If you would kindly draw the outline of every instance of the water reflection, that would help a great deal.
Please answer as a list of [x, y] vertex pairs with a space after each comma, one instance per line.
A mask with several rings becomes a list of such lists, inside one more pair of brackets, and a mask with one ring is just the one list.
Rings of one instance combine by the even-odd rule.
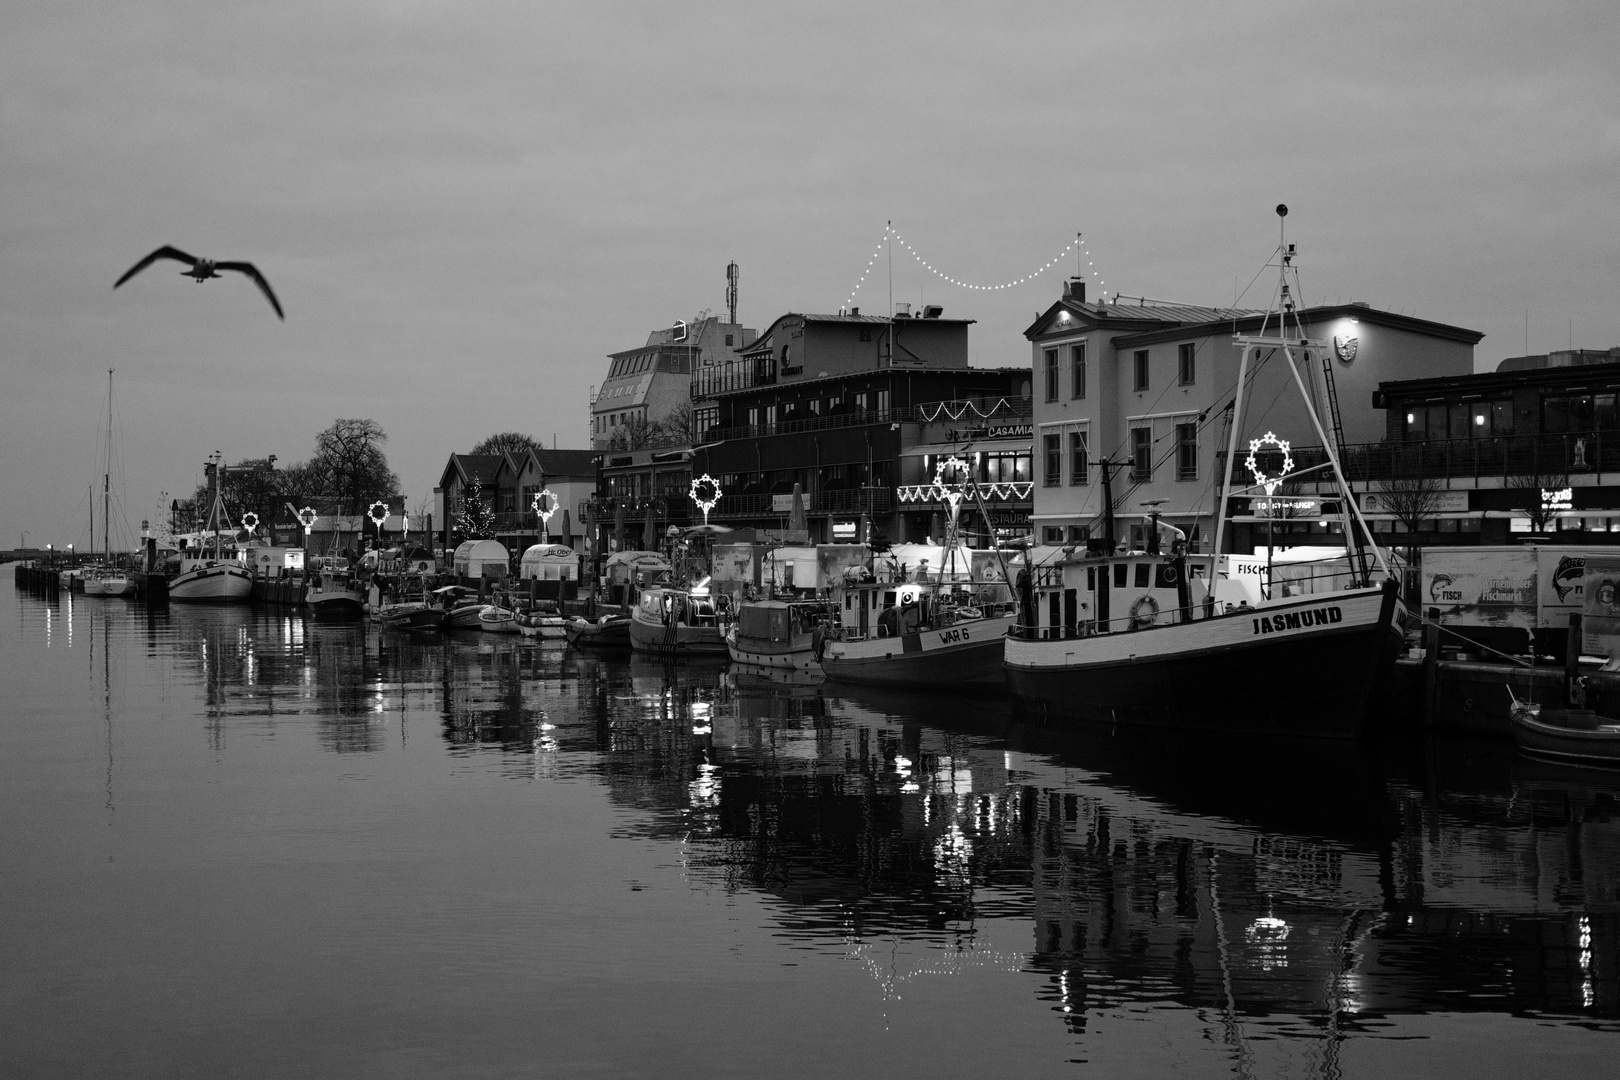
[[[854, 962], [870, 974], [879, 1002], [895, 1001], [920, 982], [986, 970], [1026, 973], [1021, 985], [1078, 1041], [1103, 1018], [1139, 1010], [1179, 1010], [1244, 1072], [1287, 1043], [1311, 1070], [1335, 1075], [1343, 1040], [1388, 1034], [1390, 1018], [1430, 1012], [1503, 1012], [1620, 1029], [1620, 778], [1527, 761], [1502, 743], [1400, 741], [1375, 747], [1196, 738], [1039, 723], [998, 699], [858, 692], [797, 675], [728, 667], [723, 662], [601, 658], [505, 636], [416, 637], [234, 608], [130, 608], [125, 615], [99, 614], [105, 664], [113, 625], [197, 681], [212, 748], [229, 755], [232, 734], [298, 717], [331, 754], [381, 754], [428, 733], [449, 757], [514, 779], [600, 783], [623, 812], [613, 834], [671, 846], [691, 887], [761, 898], [786, 963], [812, 953]], [[42, 618], [47, 645], [87, 647], [85, 605], [65, 602]], [[114, 679], [103, 671], [108, 813], [112, 805]]]

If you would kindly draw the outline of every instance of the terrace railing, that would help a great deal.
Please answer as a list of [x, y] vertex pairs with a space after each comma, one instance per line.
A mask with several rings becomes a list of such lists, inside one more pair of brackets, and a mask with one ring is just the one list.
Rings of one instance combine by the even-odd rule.
[[818, 416], [797, 417], [772, 424], [748, 425], [710, 428], [703, 437], [706, 442], [760, 437], [888, 423], [910, 419], [909, 410], [853, 410]]
[[[1592, 431], [1555, 434], [1538, 434], [1481, 438], [1352, 444], [1346, 448], [1343, 466], [1348, 479], [1355, 485], [1426, 476], [1442, 480], [1507, 479], [1514, 477], [1547, 477], [1620, 472], [1620, 431]], [[1326, 464], [1327, 458], [1322, 446], [1292, 447], [1294, 472]], [[1233, 463], [1232, 478], [1240, 486], [1253, 483], [1245, 464], [1245, 455], [1241, 452]]]

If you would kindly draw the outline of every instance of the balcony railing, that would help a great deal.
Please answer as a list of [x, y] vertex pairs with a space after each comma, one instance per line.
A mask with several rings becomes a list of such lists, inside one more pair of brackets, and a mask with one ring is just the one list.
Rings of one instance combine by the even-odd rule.
[[[893, 489], [886, 487], [826, 489], [808, 495], [807, 512], [812, 515], [839, 514], [858, 514], [869, 510], [874, 513], [888, 513], [894, 506]], [[710, 513], [710, 519], [748, 517], [783, 516], [787, 511], [774, 509], [776, 496], [769, 493], [725, 495]]]
[[750, 425], [711, 428], [704, 436], [705, 442], [761, 437], [860, 426], [882, 424], [911, 419], [910, 410], [862, 411], [851, 410], [823, 416], [812, 416], [782, 421], [774, 424]]
[[[1354, 444], [1347, 447], [1343, 467], [1348, 479], [1356, 484], [1423, 477], [1446, 480], [1508, 479], [1512, 477], [1555, 477], [1620, 471], [1620, 431], [1504, 436], [1488, 438]], [[1321, 446], [1292, 447], [1294, 473], [1327, 463], [1326, 454]], [[1254, 482], [1245, 464], [1246, 455], [1240, 452], [1233, 464], [1233, 481], [1241, 486]]]

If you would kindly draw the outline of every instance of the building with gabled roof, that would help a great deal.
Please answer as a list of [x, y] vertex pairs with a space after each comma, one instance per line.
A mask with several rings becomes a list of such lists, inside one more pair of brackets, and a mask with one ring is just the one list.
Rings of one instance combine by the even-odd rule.
[[[1233, 336], [1260, 334], [1268, 316], [1260, 311], [1139, 300], [1133, 303], [1086, 302], [1083, 281], [1077, 279], [1024, 333], [1031, 345], [1034, 391], [1034, 526], [1040, 543], [1075, 543], [1101, 536], [1105, 509], [1104, 470], [1108, 470], [1119, 539], [1141, 543], [1151, 504], [1196, 542], [1210, 543], [1226, 453], [1229, 418], [1240, 353]], [[1474, 348], [1482, 333], [1352, 303], [1305, 308], [1296, 313], [1307, 336], [1332, 343], [1331, 367], [1345, 443], [1367, 442], [1384, 436], [1385, 419], [1369, 407], [1380, 382], [1399, 377], [1472, 373]], [[1263, 356], [1253, 368], [1239, 435], [1242, 462], [1250, 440], [1268, 431], [1298, 447], [1321, 446], [1292, 378], [1282, 360]], [[1320, 358], [1302, 367], [1302, 376], [1320, 393], [1324, 375]], [[1329, 404], [1317, 401], [1324, 428], [1331, 425]], [[1316, 521], [1318, 532], [1330, 532], [1328, 522]], [[1277, 333], [1276, 315], [1270, 316], [1269, 333]]]
[[[517, 552], [548, 534], [553, 541], [574, 546], [584, 544], [583, 507], [595, 489], [596, 452], [590, 450], [538, 448], [519, 455], [506, 454], [480, 455], [452, 453], [434, 490], [436, 543], [448, 547], [456, 514], [476, 478], [482, 503], [495, 515], [496, 539]], [[542, 521], [534, 509], [534, 499], [543, 490], [549, 490], [555, 500], [555, 511], [545, 523], [547, 532], [542, 534]]]

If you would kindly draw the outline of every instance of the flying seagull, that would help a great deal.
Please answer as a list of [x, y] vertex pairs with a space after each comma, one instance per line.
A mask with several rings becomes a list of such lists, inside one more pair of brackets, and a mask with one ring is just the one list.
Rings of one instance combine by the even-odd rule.
[[251, 278], [263, 292], [278, 316], [284, 320], [284, 313], [268, 282], [253, 264], [240, 261], [217, 261], [195, 257], [166, 244], [147, 255], [119, 278], [113, 287], [116, 289], [138, 273], [163, 257], [190, 264], [191, 269], [181, 272], [182, 276], [189, 276], [199, 283], [211, 278], [219, 278], [218, 270], [227, 270], [239, 272]]

